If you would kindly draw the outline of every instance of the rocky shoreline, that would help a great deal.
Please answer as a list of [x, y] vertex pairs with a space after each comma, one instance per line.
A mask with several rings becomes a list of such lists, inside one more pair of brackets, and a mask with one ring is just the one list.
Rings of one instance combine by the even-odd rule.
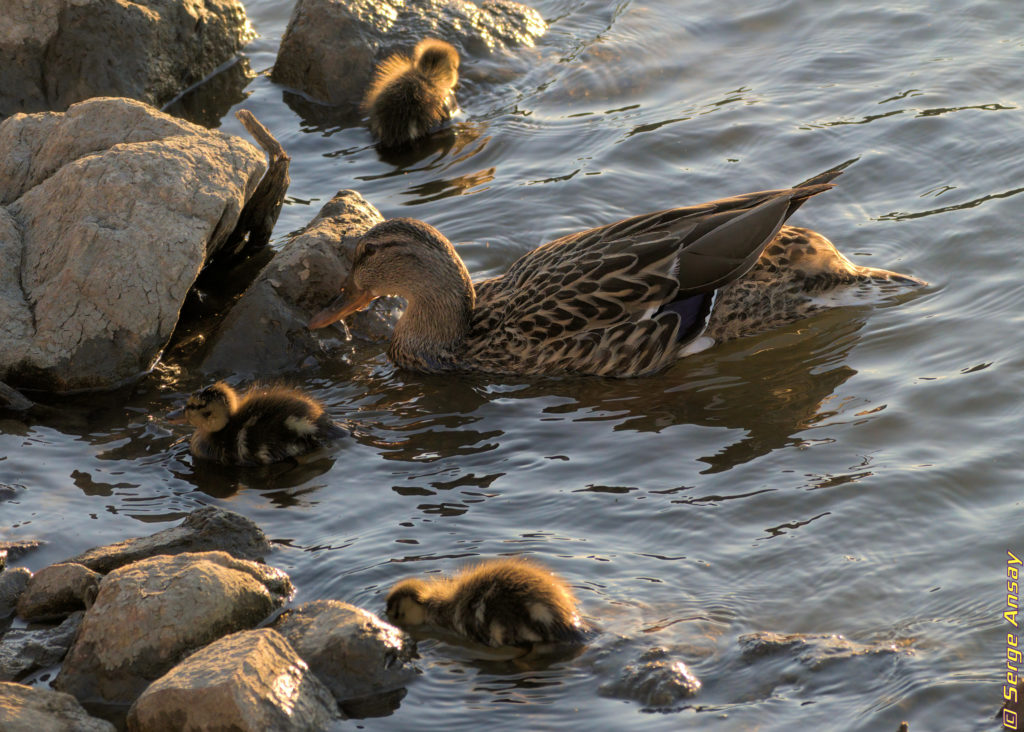
[[[404, 694], [404, 687], [420, 673], [412, 660], [416, 645], [405, 633], [364, 610], [332, 599], [301, 603], [280, 612], [295, 594], [287, 574], [261, 561], [272, 549], [261, 529], [241, 515], [211, 506], [194, 511], [178, 526], [147, 536], [97, 548], [31, 573], [23, 568], [9, 568], [0, 573], [0, 615], [8, 616], [12, 608], [26, 627], [9, 629], [0, 639], [0, 720], [6, 730], [27, 727], [27, 719], [51, 718], [68, 729], [108, 729], [109, 723], [86, 717], [85, 709], [96, 710], [135, 731], [217, 726], [241, 729], [321, 729], [348, 710], [392, 709]], [[17, 683], [59, 663], [61, 667], [52, 683], [55, 691]]]
[[[187, 515], [180, 524], [154, 534], [95, 548], [33, 572], [21, 567], [5, 567], [0, 573], [0, 725], [4, 730], [110, 730], [118, 728], [146, 732], [171, 729], [322, 730], [339, 720], [392, 714], [420, 674], [416, 640], [372, 612], [336, 599], [320, 599], [294, 604], [295, 589], [286, 573], [263, 562], [275, 550], [261, 529], [242, 515], [209, 505]], [[671, 712], [692, 706], [703, 685], [684, 660], [694, 658], [693, 649], [663, 646], [602, 632], [586, 647], [563, 659], [592, 669], [597, 694], [635, 703], [650, 712]], [[907, 642], [863, 644], [837, 636], [755, 632], [740, 637], [724, 674], [739, 684], [760, 688], [782, 682], [791, 663], [836, 680], [848, 672], [848, 664], [884, 662], [914, 653]], [[33, 550], [39, 542], [0, 543], [0, 566]]]

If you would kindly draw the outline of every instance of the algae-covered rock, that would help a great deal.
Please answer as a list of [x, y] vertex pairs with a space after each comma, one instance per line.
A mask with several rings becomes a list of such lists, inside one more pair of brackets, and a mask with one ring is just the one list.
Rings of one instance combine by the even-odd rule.
[[213, 72], [217, 67], [234, 57], [252, 34], [240, 0], [138, 0], [132, 3], [115, 0], [4, 0], [0, 28], [0, 58], [4, 58], [4, 69], [0, 77], [0, 117], [20, 112], [66, 109], [70, 104], [96, 96], [122, 96], [160, 105]]
[[[334, 354], [324, 345], [323, 334], [311, 332], [307, 326], [309, 319], [338, 295], [349, 273], [359, 236], [384, 219], [379, 211], [355, 191], [345, 190], [337, 193], [305, 228], [289, 240], [259, 274], [246, 292], [232, 307], [210, 339], [210, 345], [199, 368], [206, 373], [264, 373], [297, 368], [311, 358], [327, 358]], [[346, 318], [346, 323], [321, 332], [342, 334], [346, 327], [362, 337], [382, 339], [389, 336], [394, 323], [395, 298], [382, 298], [366, 310]]]
[[400, 688], [416, 677], [419, 672], [411, 660], [415, 652], [415, 644], [404, 632], [360, 608], [335, 600], [317, 600], [300, 605], [283, 613], [272, 626], [283, 635], [340, 702], [374, 696]]
[[512, 0], [484, 0], [478, 3], [467, 0], [422, 0], [412, 3], [401, 0], [298, 0], [284, 35], [272, 75], [273, 81], [301, 91], [320, 101], [336, 105], [358, 102], [366, 91], [375, 63], [396, 50], [410, 51], [423, 37], [434, 37], [453, 43], [463, 55], [482, 56], [499, 49], [532, 45], [546, 30], [546, 23], [534, 9]]
[[58, 563], [47, 567], [33, 574], [24, 592], [18, 600], [17, 609], [18, 615], [23, 619], [34, 622], [62, 618], [77, 610], [89, 607], [97, 593], [101, 575], [80, 564], [72, 563]]
[[141, 103], [123, 99], [100, 98], [74, 105], [64, 114], [16, 115], [0, 123], [0, 343], [0, 378], [11, 384], [55, 391], [111, 387], [150, 368], [169, 339], [188, 291], [207, 259], [227, 241], [265, 168], [263, 152], [244, 140], [175, 119]]

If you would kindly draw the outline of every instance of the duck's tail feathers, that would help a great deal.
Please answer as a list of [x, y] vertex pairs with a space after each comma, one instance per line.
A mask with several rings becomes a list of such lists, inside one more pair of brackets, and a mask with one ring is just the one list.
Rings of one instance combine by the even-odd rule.
[[847, 168], [860, 159], [859, 156], [846, 161], [793, 186], [794, 189], [809, 189], [807, 195], [795, 196], [791, 201], [790, 207], [787, 213], [787, 218], [791, 215], [809, 198], [815, 194], [834, 186], [833, 181], [843, 173]]

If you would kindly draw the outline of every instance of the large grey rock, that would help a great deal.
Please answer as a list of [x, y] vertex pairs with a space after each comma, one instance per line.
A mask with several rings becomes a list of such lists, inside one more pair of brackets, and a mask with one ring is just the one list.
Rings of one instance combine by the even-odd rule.
[[18, 600], [17, 613], [21, 618], [33, 622], [62, 618], [80, 609], [88, 608], [92, 603], [98, 590], [101, 575], [80, 564], [72, 563], [59, 563], [47, 567], [33, 574], [25, 590]]
[[223, 551], [239, 559], [260, 560], [270, 552], [270, 545], [263, 531], [249, 519], [240, 514], [213, 506], [207, 506], [191, 512], [180, 525], [166, 529], [150, 536], [129, 539], [110, 545], [94, 548], [64, 561], [80, 564], [102, 574], [139, 560], [158, 555], [172, 555], [190, 552]]
[[681, 658], [675, 657], [665, 648], [656, 647], [643, 652], [634, 662], [626, 664], [616, 678], [598, 688], [602, 695], [636, 701], [647, 709], [658, 710], [668, 710], [676, 708], [687, 699], [697, 694], [702, 684]]
[[320, 101], [337, 105], [358, 102], [366, 91], [375, 64], [394, 50], [411, 50], [418, 40], [428, 36], [443, 39], [455, 45], [462, 55], [482, 56], [499, 49], [532, 44], [546, 29], [546, 23], [534, 9], [510, 0], [487, 0], [477, 3], [466, 0], [422, 0], [412, 3], [401, 0], [298, 0], [284, 35], [272, 74], [273, 81], [301, 91]]
[[12, 683], [0, 682], [0, 728], [5, 732], [115, 732], [115, 727], [111, 723], [90, 716], [72, 695]]
[[51, 628], [17, 629], [9, 630], [0, 640], [0, 681], [18, 681], [34, 671], [58, 664], [65, 656], [81, 623], [84, 612], [75, 612], [69, 616], [59, 625]]
[[63, 114], [15, 115], [0, 124], [0, 273], [0, 377], [12, 385], [55, 390], [110, 387], [150, 368], [171, 335], [185, 296], [207, 259], [227, 240], [264, 170], [264, 154], [246, 141], [171, 118], [137, 101], [103, 98], [77, 104]]
[[398, 689], [410, 682], [419, 672], [411, 660], [415, 652], [415, 644], [404, 632], [360, 608], [335, 600], [317, 600], [300, 605], [283, 613], [273, 625], [291, 644], [340, 702], [374, 696]]
[[4, 73], [0, 75], [0, 116], [23, 112], [66, 109], [70, 104], [95, 96], [125, 96], [160, 105], [208, 75], [238, 53], [250, 33], [240, 0], [139, 0], [130, 3], [117, 0], [4, 0], [0, 33], [0, 58], [4, 58]]
[[366, 310], [346, 318], [346, 325], [337, 324], [319, 333], [310, 332], [307, 325], [311, 317], [338, 295], [349, 273], [358, 237], [383, 219], [379, 211], [355, 191], [343, 190], [338, 192], [303, 230], [289, 240], [260, 273], [246, 292], [235, 304], [212, 335], [200, 369], [207, 373], [265, 373], [298, 368], [312, 358], [328, 358], [336, 355], [323, 334], [341, 334], [347, 326], [353, 333], [369, 339], [388, 338], [394, 325], [397, 298], [381, 298]]
[[0, 572], [0, 618], [4, 618], [14, 613], [19, 598], [24, 591], [32, 575], [31, 571], [23, 567], [13, 567]]
[[231, 632], [253, 627], [286, 601], [293, 588], [285, 573], [254, 562], [236, 559], [221, 551], [152, 557], [118, 569], [105, 576], [93, 606], [86, 613], [79, 632], [54, 685], [80, 699], [127, 704], [134, 700], [146, 687], [190, 653]]
[[155, 730], [197, 731], [214, 729], [263, 731], [322, 730], [337, 716], [337, 705], [330, 693], [280, 634], [270, 628], [239, 632], [223, 638], [196, 652], [148, 687], [131, 708], [127, 721], [128, 729], [140, 732]]

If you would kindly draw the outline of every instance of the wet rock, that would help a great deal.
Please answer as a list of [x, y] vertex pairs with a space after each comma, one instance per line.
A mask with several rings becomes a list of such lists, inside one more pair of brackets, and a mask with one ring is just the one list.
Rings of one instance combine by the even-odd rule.
[[290, 643], [340, 702], [365, 702], [357, 705], [363, 708], [372, 708], [369, 698], [400, 689], [420, 673], [411, 660], [415, 652], [415, 644], [404, 632], [360, 608], [335, 600], [317, 600], [300, 605], [283, 613], [273, 625]]
[[150, 557], [113, 571], [102, 580], [95, 602], [86, 613], [79, 633], [53, 686], [80, 699], [126, 704], [134, 700], [152, 680], [158, 679], [185, 656], [226, 634], [253, 627], [286, 601], [293, 588], [284, 573], [264, 565], [235, 558], [221, 551]]
[[21, 393], [4, 383], [0, 381], [0, 409], [7, 409], [13, 411], [29, 411], [35, 404]]
[[5, 2], [4, 10], [5, 31], [0, 34], [0, 57], [5, 59], [4, 74], [0, 75], [0, 117], [20, 112], [66, 109], [70, 104], [97, 96], [125, 96], [160, 105], [208, 75], [239, 52], [250, 33], [242, 4], [237, 0], [146, 0], [141, 3], [111, 2], [107, 0], [35, 0], [31, 2]]
[[30, 580], [32, 573], [27, 568], [21, 567], [8, 568], [0, 574], [0, 618], [5, 618], [14, 613], [19, 598]]
[[0, 641], [0, 681], [18, 681], [34, 671], [58, 664], [65, 656], [81, 623], [84, 613], [80, 611], [69, 615], [60, 625], [50, 628], [26, 629], [14, 629], [7, 632]]
[[175, 119], [141, 103], [123, 99], [100, 98], [74, 105], [64, 114], [16, 115], [0, 123], [0, 343], [0, 377], [12, 385], [58, 391], [111, 387], [150, 368], [171, 335], [186, 294], [206, 260], [226, 242], [264, 169], [263, 153], [244, 140]]
[[85, 609], [91, 606], [96, 595], [102, 575], [76, 563], [59, 563], [47, 567], [33, 574], [17, 603], [17, 613], [23, 619], [34, 622], [62, 618], [77, 610]]
[[907, 640], [869, 644], [851, 641], [838, 634], [784, 634], [772, 632], [758, 632], [741, 636], [738, 640], [743, 660], [751, 662], [761, 658], [780, 656], [797, 659], [801, 664], [814, 671], [819, 671], [837, 662], [858, 657], [888, 656], [912, 653]]
[[640, 702], [648, 710], [670, 710], [676, 708], [685, 700], [696, 695], [701, 687], [701, 682], [690, 670], [682, 660], [663, 648], [653, 648], [640, 655], [635, 662], [627, 664], [616, 679], [602, 685], [599, 689], [601, 695]]
[[0, 541], [0, 551], [6, 552], [8, 560], [16, 560], [45, 544], [45, 542], [38, 540], [18, 540], [14, 541]]
[[266, 628], [235, 633], [219, 640], [193, 654], [147, 688], [129, 711], [128, 730], [206, 730], [210, 729], [255, 730], [322, 730], [337, 716], [337, 705], [330, 693], [280, 634], [273, 630]]
[[111, 723], [90, 716], [72, 695], [13, 683], [0, 682], [0, 728], [6, 732], [115, 732], [115, 728]]
[[335, 354], [322, 334], [343, 334], [345, 326], [362, 337], [379, 340], [389, 337], [395, 321], [394, 310], [398, 299], [381, 297], [369, 309], [346, 318], [346, 325], [336, 325], [315, 334], [306, 327], [310, 318], [338, 295], [349, 273], [358, 237], [384, 219], [379, 211], [355, 191], [345, 190], [337, 193], [308, 225], [284, 246], [265, 267], [242, 297], [233, 306], [211, 338], [210, 346], [200, 366], [204, 373], [263, 373], [296, 368], [312, 357], [330, 358]]
[[366, 91], [375, 63], [396, 50], [410, 51], [421, 38], [429, 36], [445, 40], [456, 46], [462, 55], [482, 56], [499, 49], [530, 45], [546, 31], [546, 24], [534, 9], [510, 0], [484, 0], [478, 4], [467, 0], [423, 0], [414, 4], [401, 0], [298, 0], [286, 29], [272, 74], [272, 81], [303, 92], [320, 101], [335, 105], [358, 103]]
[[136, 561], [158, 555], [174, 555], [189, 552], [222, 551], [240, 559], [260, 560], [270, 552], [270, 545], [263, 531], [253, 522], [240, 514], [213, 506], [206, 506], [190, 513], [180, 525], [159, 532], [150, 536], [130, 539], [110, 545], [94, 548], [65, 561], [82, 565], [103, 574]]

